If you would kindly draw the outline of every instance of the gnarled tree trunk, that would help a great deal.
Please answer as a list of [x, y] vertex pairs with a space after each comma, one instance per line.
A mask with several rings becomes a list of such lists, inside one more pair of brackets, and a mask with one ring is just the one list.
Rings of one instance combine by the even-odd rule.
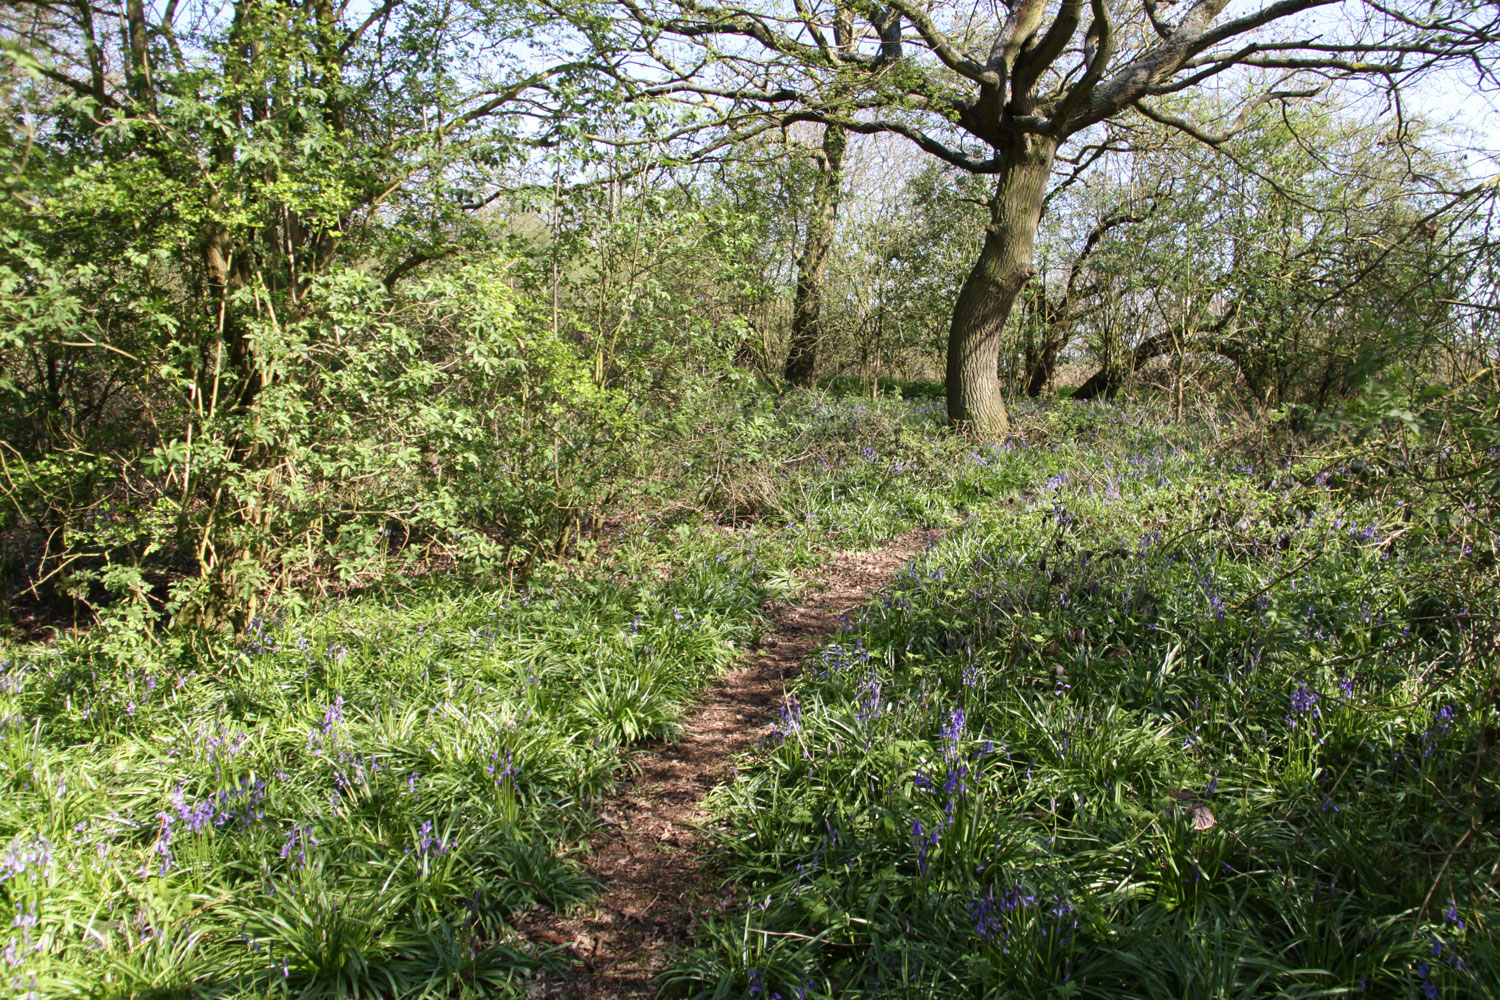
[[991, 219], [979, 257], [962, 286], [954, 310], [949, 331], [946, 379], [949, 423], [985, 434], [1004, 434], [1009, 428], [1008, 412], [1002, 393], [998, 370], [999, 351], [1005, 323], [1023, 286], [1034, 276], [1033, 247], [1057, 141], [1049, 137], [1024, 134], [999, 149], [1001, 164]]
[[793, 306], [790, 344], [784, 372], [786, 380], [793, 385], [807, 387], [813, 384], [818, 346], [823, 334], [821, 312], [826, 264], [832, 246], [842, 181], [843, 162], [847, 143], [847, 133], [840, 126], [825, 126], [820, 153], [817, 158], [818, 171], [803, 250], [798, 263], [798, 276]]

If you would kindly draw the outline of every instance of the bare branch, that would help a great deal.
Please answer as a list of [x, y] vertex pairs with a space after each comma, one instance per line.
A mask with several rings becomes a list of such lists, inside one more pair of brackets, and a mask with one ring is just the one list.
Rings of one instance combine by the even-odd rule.
[[1096, 48], [1089, 61], [1083, 77], [1072, 87], [1052, 117], [1058, 128], [1065, 127], [1075, 108], [1089, 99], [1114, 54], [1115, 40], [1114, 26], [1105, 0], [1091, 0], [1093, 19], [1087, 34], [1096, 40]]
[[888, 0], [889, 4], [912, 24], [928, 47], [945, 66], [964, 77], [976, 82], [998, 84], [999, 79], [992, 69], [979, 63], [973, 56], [959, 46], [936, 26], [923, 7], [905, 0]]
[[841, 127], [851, 132], [868, 135], [883, 133], [895, 134], [910, 141], [926, 152], [970, 173], [995, 174], [1000, 171], [1001, 163], [998, 157], [980, 158], [950, 147], [924, 131], [901, 122], [886, 120], [867, 120], [849, 119], [814, 111], [802, 111], [783, 116], [782, 122], [808, 121]]

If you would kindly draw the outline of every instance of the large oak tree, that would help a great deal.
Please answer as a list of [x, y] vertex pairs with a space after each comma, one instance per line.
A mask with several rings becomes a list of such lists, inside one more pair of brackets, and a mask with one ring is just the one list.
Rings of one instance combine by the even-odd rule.
[[701, 100], [730, 120], [756, 106], [785, 121], [815, 121], [857, 133], [896, 133], [954, 167], [994, 177], [990, 222], [981, 249], [953, 307], [947, 349], [948, 412], [952, 423], [987, 433], [1005, 432], [1009, 423], [996, 366], [1005, 323], [1023, 287], [1035, 274], [1033, 246], [1047, 193], [1061, 164], [1069, 173], [1085, 169], [1112, 144], [1106, 124], [1136, 113], [1214, 145], [1234, 123], [1191, 122], [1173, 103], [1177, 95], [1234, 76], [1247, 91], [1246, 111], [1271, 101], [1307, 98], [1343, 81], [1366, 80], [1393, 93], [1421, 72], [1462, 59], [1478, 65], [1483, 48], [1495, 40], [1495, 9], [1465, 0], [1411, 3], [1364, 0], [1193, 0], [1004, 0], [1004, 6], [963, 7], [938, 0], [796, 0], [747, 6], [722, 0], [618, 0], [643, 32], [643, 46], [656, 61], [641, 92]]

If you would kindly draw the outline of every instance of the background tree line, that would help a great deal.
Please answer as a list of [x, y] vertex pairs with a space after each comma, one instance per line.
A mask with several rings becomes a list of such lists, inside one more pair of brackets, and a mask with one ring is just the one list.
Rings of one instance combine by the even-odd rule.
[[1478, 435], [1495, 382], [1494, 186], [1443, 149], [1444, 130], [1378, 103], [1363, 81], [1390, 95], [1428, 69], [1478, 58], [1496, 38], [1484, 4], [1361, 9], [1349, 30], [1297, 33], [1313, 3], [1289, 2], [1223, 21], [1224, 4], [1018, 3], [989, 22], [937, 4], [799, 6], [786, 11], [641, 4], [180, 2], [125, 1], [116, 11], [81, 2], [40, 3], [4, 11], [0, 211], [0, 517], [5, 595], [83, 619], [105, 608], [136, 625], [161, 616], [211, 625], [246, 621], [266, 594], [351, 585], [398, 563], [514, 574], [568, 552], [623, 505], [650, 505], [672, 482], [713, 482], [715, 466], [748, 459], [714, 443], [765, 385], [946, 379], [949, 419], [978, 432], [1004, 433], [1005, 399], [1068, 392], [1083, 398], [1158, 387], [1182, 408], [1215, 402], [1311, 422], [1337, 409], [1415, 426], [1423, 407], [1464, 394]]

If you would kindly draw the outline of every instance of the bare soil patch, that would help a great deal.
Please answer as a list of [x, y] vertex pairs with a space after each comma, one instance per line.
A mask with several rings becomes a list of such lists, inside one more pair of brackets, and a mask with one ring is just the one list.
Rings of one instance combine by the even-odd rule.
[[877, 550], [840, 553], [822, 567], [799, 602], [773, 609], [771, 626], [738, 666], [721, 677], [685, 717], [680, 740], [635, 755], [636, 777], [623, 783], [600, 811], [606, 829], [594, 842], [587, 868], [602, 882], [602, 894], [587, 908], [572, 914], [537, 913], [520, 929], [534, 942], [565, 947], [576, 962], [576, 973], [564, 981], [536, 983], [533, 996], [582, 1000], [651, 997], [655, 992], [653, 978], [669, 965], [674, 952], [691, 934], [699, 915], [718, 906], [721, 894], [706, 869], [705, 796], [731, 775], [733, 759], [767, 737], [791, 678], [803, 662], [835, 632], [843, 616], [865, 604], [923, 546], [926, 535], [915, 531]]

